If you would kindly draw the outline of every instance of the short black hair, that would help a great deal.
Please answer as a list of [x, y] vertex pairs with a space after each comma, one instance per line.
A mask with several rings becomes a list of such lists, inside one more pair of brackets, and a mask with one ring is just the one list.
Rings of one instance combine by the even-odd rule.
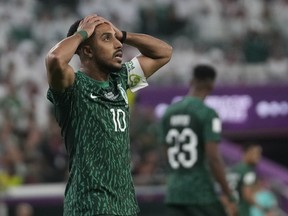
[[70, 27], [67, 33], [67, 37], [72, 36], [77, 30], [80, 23], [83, 19], [79, 19], [73, 23]]
[[255, 147], [261, 147], [260, 144], [252, 142], [246, 142], [248, 143], [243, 143], [242, 146], [243, 151], [246, 152], [247, 152], [251, 149]]
[[200, 80], [198, 81], [215, 80], [216, 78], [216, 74], [217, 76], [216, 70], [215, 68], [207, 64], [197, 64], [193, 69], [192, 73], [193, 79]]

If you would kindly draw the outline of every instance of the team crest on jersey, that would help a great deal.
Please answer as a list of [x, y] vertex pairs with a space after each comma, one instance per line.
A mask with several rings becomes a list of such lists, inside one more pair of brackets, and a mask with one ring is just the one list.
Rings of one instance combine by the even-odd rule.
[[130, 87], [134, 87], [138, 85], [141, 80], [141, 76], [140, 76], [136, 74], [130, 74], [129, 77]]
[[113, 92], [109, 92], [104, 94], [107, 99], [114, 100], [119, 96], [119, 94], [115, 95], [114, 94]]
[[126, 92], [121, 85], [122, 84], [118, 84], [117, 86], [120, 92], [126, 103], [127, 105], [128, 103], [128, 98]]

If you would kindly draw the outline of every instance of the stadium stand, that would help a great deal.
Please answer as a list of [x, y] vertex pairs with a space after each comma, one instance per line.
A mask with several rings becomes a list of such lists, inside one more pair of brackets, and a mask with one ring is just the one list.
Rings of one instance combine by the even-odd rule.
[[[165, 88], [173, 86], [175, 88], [183, 86], [189, 78], [187, 73], [197, 62], [208, 62], [215, 65], [219, 72], [217, 87], [261, 88], [278, 87], [285, 89], [288, 85], [288, 30], [287, 26], [288, 16], [288, 0], [177, 0], [152, 0], [146, 1], [124, 0], [109, 1], [105, 0], [55, 1], [29, 0], [0, 0], [0, 148], [0, 216], [12, 215], [18, 203], [31, 201], [36, 212], [55, 208], [55, 212], [46, 214], [55, 215], [61, 210], [63, 184], [67, 177], [67, 157], [58, 126], [52, 115], [50, 104], [46, 98], [47, 85], [44, 61], [44, 56], [55, 42], [65, 37], [68, 27], [77, 19], [91, 13], [96, 13], [109, 19], [121, 29], [152, 34], [170, 42], [174, 48], [174, 53], [170, 63], [150, 79], [150, 85]], [[136, 94], [132, 111], [134, 125], [131, 130], [132, 149], [132, 168], [139, 199], [144, 210], [142, 214], [153, 216], [151, 212], [145, 213], [145, 209], [161, 209], [165, 181], [164, 166], [159, 153], [157, 134], [157, 117], [153, 106], [136, 106], [139, 101]], [[286, 168], [288, 164], [285, 160], [282, 151], [282, 158], [278, 157], [281, 153], [277, 151], [277, 143], [273, 143], [273, 147], [269, 146], [269, 154], [274, 152], [271, 162], [263, 162], [262, 171], [265, 175], [274, 175], [274, 179], [269, 179], [278, 198], [282, 209], [288, 212], [288, 192], [285, 188], [288, 183]], [[281, 143], [287, 144], [287, 124], [279, 129], [276, 124], [277, 133], [265, 130], [266, 135], [272, 133], [267, 142], [281, 139]], [[227, 134], [227, 138], [241, 144], [246, 139], [262, 136], [262, 132], [255, 131], [254, 135], [249, 134], [240, 139], [241, 133]], [[281, 98], [279, 103], [280, 117], [288, 120], [288, 101]], [[241, 154], [234, 145], [227, 145], [223, 152], [224, 156]], [[124, 47], [127, 51], [124, 60], [135, 56], [135, 50]], [[79, 64], [78, 58], [73, 58], [71, 63], [76, 69]], [[279, 95], [288, 94], [279, 90]], [[277, 165], [277, 158], [283, 164]], [[276, 167], [273, 174], [270, 167]], [[41, 194], [34, 197], [34, 191]], [[148, 190], [156, 193], [147, 194]], [[271, 112], [271, 116], [277, 115]]]

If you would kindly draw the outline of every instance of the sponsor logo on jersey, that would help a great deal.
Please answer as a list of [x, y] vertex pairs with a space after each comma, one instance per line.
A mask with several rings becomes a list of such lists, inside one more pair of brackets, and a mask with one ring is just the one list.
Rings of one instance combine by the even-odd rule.
[[108, 99], [113, 100], [117, 99], [117, 98], [119, 95], [120, 94], [114, 95], [114, 93], [112, 92], [107, 92], [109, 93], [105, 93], [104, 96]]
[[91, 100], [92, 99], [96, 99], [97, 97], [95, 94], [94, 96], [92, 92], [90, 95]]

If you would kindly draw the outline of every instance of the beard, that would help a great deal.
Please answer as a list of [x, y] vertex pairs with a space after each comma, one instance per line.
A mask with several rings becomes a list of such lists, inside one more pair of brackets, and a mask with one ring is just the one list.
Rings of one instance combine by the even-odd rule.
[[122, 68], [122, 64], [119, 64], [118, 62], [118, 64], [114, 62], [114, 64], [112, 63], [107, 63], [107, 61], [97, 61], [97, 65], [98, 64], [100, 69], [106, 73], [109, 74], [113, 72], [117, 72]]

